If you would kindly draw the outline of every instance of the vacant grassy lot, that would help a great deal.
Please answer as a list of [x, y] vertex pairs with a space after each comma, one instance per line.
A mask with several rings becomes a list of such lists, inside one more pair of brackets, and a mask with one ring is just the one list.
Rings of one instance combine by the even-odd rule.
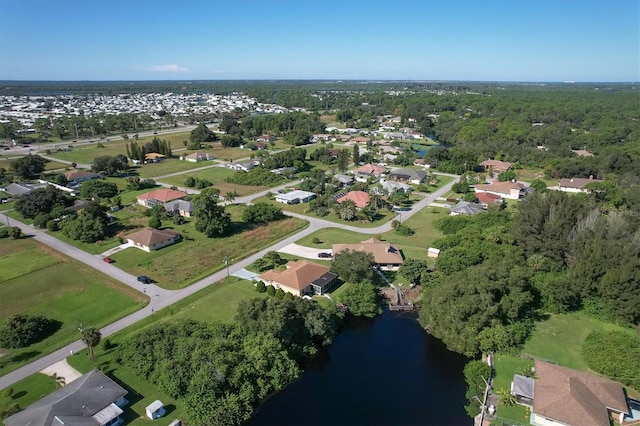
[[77, 328], [80, 323], [90, 326], [102, 327], [144, 306], [149, 301], [147, 297], [112, 279], [31, 239], [11, 240], [5, 239], [0, 246], [0, 320], [4, 320], [14, 314], [40, 315], [62, 322], [61, 327], [55, 334], [27, 348], [4, 350], [0, 359], [0, 375], [5, 374], [41, 356], [72, 342], [78, 338]]
[[142, 178], [153, 178], [169, 174], [182, 172], [191, 170], [196, 168], [203, 167], [201, 164], [180, 160], [176, 158], [167, 159], [157, 163], [153, 163], [142, 165], [132, 166], [131, 171]]
[[[70, 167], [66, 164], [55, 161], [50, 161], [48, 160], [45, 165], [45, 171], [49, 171], [63, 169]], [[0, 159], [0, 168], [4, 168], [5, 170], [10, 171], [11, 169], [11, 163], [20, 157], [14, 157], [8, 158]]]
[[606, 330], [604, 331], [614, 330], [635, 333], [635, 330], [628, 329], [590, 317], [581, 312], [566, 314], [552, 315], [546, 320], [538, 323], [535, 332], [523, 348], [523, 352], [536, 358], [558, 363], [563, 366], [580, 370], [589, 370], [582, 356], [582, 345], [587, 336], [593, 331]]
[[[222, 195], [226, 193], [235, 191], [239, 196], [243, 196], [253, 194], [269, 188], [269, 186], [254, 186], [240, 185], [226, 182], [226, 178], [233, 176], [236, 173], [243, 173], [223, 167], [212, 167], [205, 170], [200, 170], [166, 178], [160, 179], [161, 182], [176, 186], [185, 187], [185, 182], [188, 177], [192, 177], [207, 180], [213, 183], [213, 186], [219, 190]], [[277, 183], [273, 185], [278, 185], [281, 183]]]
[[[415, 234], [411, 236], [404, 236], [398, 235], [395, 231], [391, 231], [378, 235], [374, 235], [357, 233], [336, 228], [327, 228], [313, 233], [300, 239], [297, 243], [302, 245], [316, 248], [331, 249], [332, 244], [345, 243], [356, 243], [374, 237], [398, 245], [401, 249], [405, 258], [415, 258], [426, 259], [426, 250], [433, 241], [442, 236], [440, 232], [433, 227], [433, 221], [446, 215], [446, 210], [435, 208], [427, 208], [421, 210], [405, 222], [410, 228], [414, 229]], [[321, 242], [318, 244], [313, 244], [313, 238], [318, 238]]]
[[546, 183], [548, 187], [549, 186], [554, 186], [558, 185], [559, 179], [549, 179], [545, 177], [543, 170], [539, 169], [530, 169], [524, 168], [515, 170], [517, 179], [523, 181], [530, 182], [535, 179], [539, 179]]
[[125, 249], [112, 256], [119, 268], [135, 275], [148, 275], [164, 288], [173, 289], [182, 288], [206, 276], [223, 268], [225, 257], [240, 259], [254, 253], [294, 232], [306, 227], [308, 222], [295, 218], [290, 218], [265, 225], [253, 227], [239, 221], [242, 207], [234, 206], [230, 210], [234, 223], [231, 236], [221, 238], [209, 238], [194, 229], [193, 222], [171, 226], [183, 235], [184, 239], [178, 243], [150, 253], [134, 248]]

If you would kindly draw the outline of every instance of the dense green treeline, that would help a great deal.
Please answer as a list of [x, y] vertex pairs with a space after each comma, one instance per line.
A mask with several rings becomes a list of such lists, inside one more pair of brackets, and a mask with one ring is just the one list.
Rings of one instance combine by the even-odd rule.
[[236, 323], [232, 325], [210, 324], [192, 321], [183, 321], [154, 325], [140, 333], [118, 348], [116, 360], [134, 371], [139, 377], [152, 383], [184, 405], [190, 425], [239, 425], [250, 416], [256, 403], [273, 392], [280, 389], [297, 377], [304, 362], [321, 347], [332, 343], [341, 322], [336, 314], [314, 303], [297, 298], [286, 300], [267, 298], [243, 302], [238, 308]]
[[[595, 198], [583, 194], [571, 195], [557, 191], [541, 191], [529, 195], [519, 203], [517, 212], [512, 219], [507, 212], [494, 211], [470, 217], [456, 216], [443, 218], [436, 222], [436, 227], [446, 235], [434, 243], [441, 251], [436, 263], [436, 270], [429, 275], [419, 320], [427, 330], [446, 344], [449, 349], [470, 356], [489, 351], [506, 352], [517, 350], [530, 334], [536, 321], [546, 314], [582, 310], [597, 317], [625, 325], [640, 324], [640, 219], [632, 213], [638, 210], [611, 211]], [[625, 201], [638, 207], [636, 199]], [[629, 194], [636, 198], [637, 187]]]

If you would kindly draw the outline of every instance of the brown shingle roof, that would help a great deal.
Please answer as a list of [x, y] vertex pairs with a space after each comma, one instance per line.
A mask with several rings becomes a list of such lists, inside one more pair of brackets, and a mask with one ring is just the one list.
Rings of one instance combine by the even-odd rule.
[[376, 264], [403, 264], [403, 259], [399, 249], [394, 245], [372, 238], [357, 244], [334, 244], [332, 248], [333, 254], [335, 255], [340, 252], [346, 250], [361, 251], [371, 253], [373, 256]]
[[379, 175], [383, 173], [386, 173], [386, 169], [384, 167], [370, 164], [367, 164], [353, 170], [354, 173], [367, 174], [372, 174]]
[[336, 200], [337, 203], [341, 203], [348, 200], [353, 201], [357, 208], [362, 208], [368, 206], [370, 202], [370, 198], [369, 194], [363, 191], [350, 191], [345, 195], [341, 197]]
[[559, 181], [559, 187], [573, 188], [578, 189], [582, 189], [586, 185], [590, 183], [597, 182], [604, 182], [601, 180], [590, 178], [569, 178], [571, 179], [564, 178]]
[[70, 170], [64, 173], [65, 178], [69, 181], [71, 181], [76, 179], [88, 177], [92, 177], [97, 178], [99, 175], [95, 173], [81, 170], [73, 169], [75, 170]]
[[479, 184], [475, 185], [476, 189], [484, 191], [489, 191], [506, 194], [510, 194], [511, 189], [515, 189], [522, 190], [526, 188], [523, 184], [516, 182], [510, 182], [496, 182], [492, 184]]
[[184, 192], [176, 190], [163, 188], [145, 193], [138, 196], [138, 200], [149, 200], [154, 199], [159, 201], [166, 202], [186, 197], [188, 194]]
[[286, 270], [279, 272], [272, 270], [266, 272], [260, 276], [260, 279], [268, 281], [274, 281], [278, 283], [294, 289], [301, 290], [305, 289], [311, 283], [330, 271], [329, 267], [304, 260], [298, 261], [288, 261]]
[[488, 159], [479, 164], [482, 166], [486, 169], [490, 167], [492, 167], [495, 172], [505, 171], [512, 167], [513, 164], [509, 162], [505, 162], [498, 160]]
[[164, 230], [159, 230], [151, 228], [148, 228], [126, 235], [126, 238], [134, 242], [147, 247], [150, 247], [154, 245], [169, 240], [167, 239], [175, 238], [179, 233], [173, 230], [168, 229]]
[[620, 412], [628, 412], [626, 399], [621, 385], [610, 380], [587, 373], [536, 360], [535, 365], [536, 376], [533, 412], [542, 416], [570, 425], [609, 425], [609, 416], [607, 408]]

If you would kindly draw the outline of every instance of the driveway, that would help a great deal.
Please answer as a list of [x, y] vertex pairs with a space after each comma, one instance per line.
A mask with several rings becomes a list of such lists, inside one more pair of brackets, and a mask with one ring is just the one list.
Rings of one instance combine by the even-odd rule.
[[62, 360], [57, 362], [40, 371], [40, 373], [51, 376], [55, 373], [58, 377], [64, 378], [64, 384], [66, 385], [82, 376], [83, 375], [68, 364], [66, 359]]
[[331, 249], [317, 249], [299, 245], [294, 243], [292, 243], [278, 250], [278, 252], [294, 255], [300, 257], [318, 260], [318, 253], [323, 252], [331, 253]]

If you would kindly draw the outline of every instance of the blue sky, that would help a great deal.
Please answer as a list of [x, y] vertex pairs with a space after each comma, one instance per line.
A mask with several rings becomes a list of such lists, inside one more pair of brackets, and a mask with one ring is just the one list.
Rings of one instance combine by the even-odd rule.
[[0, 79], [12, 80], [291, 79], [373, 79], [507, 81], [640, 81], [640, 0], [219, 0], [199, 1], [135, 0], [0, 0]]

